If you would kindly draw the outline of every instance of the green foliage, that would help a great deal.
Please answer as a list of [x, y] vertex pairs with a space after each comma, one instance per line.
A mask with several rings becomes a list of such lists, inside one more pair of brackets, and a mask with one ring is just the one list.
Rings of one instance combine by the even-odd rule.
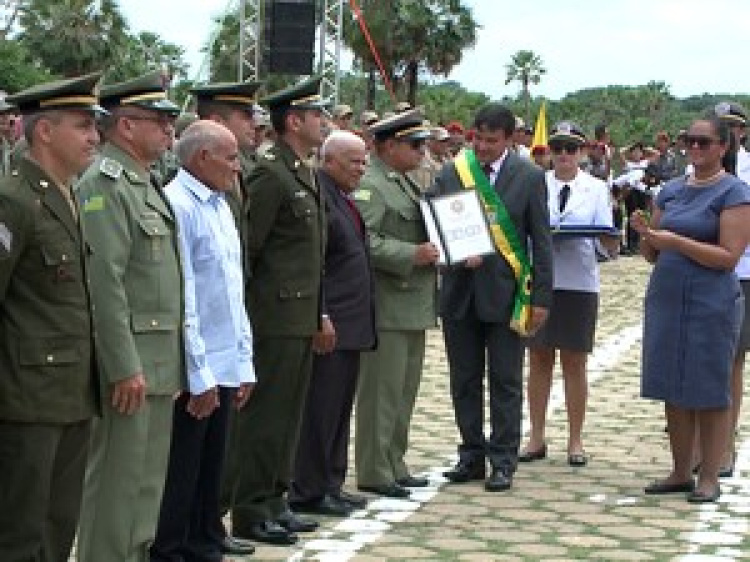
[[[361, 3], [363, 16], [385, 69], [399, 97], [405, 97], [415, 103], [419, 76], [427, 74], [447, 76], [461, 60], [464, 51], [475, 44], [478, 25], [473, 18], [472, 11], [458, 0], [368, 0]], [[349, 12], [344, 18], [344, 42], [354, 52], [359, 70], [368, 70], [376, 64], [368, 44], [351, 10], [347, 8]]]
[[108, 80], [118, 82], [141, 75], [154, 70], [162, 70], [173, 80], [186, 80], [188, 75], [188, 64], [183, 60], [184, 52], [183, 48], [164, 41], [156, 34], [151, 32], [141, 32], [136, 35], [128, 35], [120, 51], [117, 64], [112, 66], [107, 74]]
[[50, 79], [51, 75], [46, 69], [38, 66], [34, 63], [23, 45], [17, 41], [2, 39], [0, 43], [0, 89], [10, 93], [18, 91]]
[[540, 83], [542, 77], [546, 72], [541, 57], [529, 50], [518, 50], [511, 58], [511, 62], [506, 65], [506, 77], [505, 84], [507, 85], [513, 82], [519, 82], [521, 86], [521, 96], [524, 106], [523, 116], [528, 122], [532, 118], [530, 111], [531, 102], [530, 85], [536, 85]]

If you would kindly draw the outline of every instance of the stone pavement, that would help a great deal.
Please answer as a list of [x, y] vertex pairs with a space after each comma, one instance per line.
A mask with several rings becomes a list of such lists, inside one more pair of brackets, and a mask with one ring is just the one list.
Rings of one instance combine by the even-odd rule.
[[319, 532], [302, 535], [302, 542], [294, 547], [258, 546], [255, 556], [234, 560], [304, 560], [368, 562], [413, 560], [474, 561], [572, 561], [576, 560], [639, 561], [722, 561], [750, 559], [750, 434], [745, 413], [735, 478], [725, 480], [720, 504], [699, 507], [687, 503], [683, 496], [647, 497], [642, 494], [644, 484], [669, 472], [670, 460], [661, 404], [639, 399], [639, 369], [642, 299], [648, 267], [640, 257], [630, 257], [602, 264], [602, 291], [596, 347], [589, 361], [589, 404], [584, 436], [589, 465], [573, 469], [566, 464], [566, 422], [558, 373], [548, 423], [549, 459], [519, 467], [511, 492], [487, 494], [479, 482], [461, 485], [446, 484], [440, 473], [454, 462], [457, 437], [449, 396], [447, 367], [439, 330], [430, 333], [423, 381], [413, 422], [409, 463], [414, 472], [430, 475], [432, 486], [413, 494], [414, 501], [375, 499], [365, 509], [344, 520], [322, 517]]

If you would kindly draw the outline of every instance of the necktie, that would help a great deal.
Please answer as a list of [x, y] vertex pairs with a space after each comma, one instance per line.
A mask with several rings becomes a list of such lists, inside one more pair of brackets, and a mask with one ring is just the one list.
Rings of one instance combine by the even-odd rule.
[[567, 184], [565, 184], [560, 191], [558, 196], [558, 200], [559, 212], [562, 213], [569, 199], [570, 195], [570, 186]]
[[485, 164], [483, 165], [482, 166], [482, 170], [490, 182], [491, 184], [492, 182], [492, 177], [493, 167], [489, 164]]
[[362, 220], [358, 210], [354, 202], [350, 198], [345, 196], [344, 199], [346, 202], [354, 219], [355, 224], [357, 228], [359, 235], [362, 236], [363, 230]]

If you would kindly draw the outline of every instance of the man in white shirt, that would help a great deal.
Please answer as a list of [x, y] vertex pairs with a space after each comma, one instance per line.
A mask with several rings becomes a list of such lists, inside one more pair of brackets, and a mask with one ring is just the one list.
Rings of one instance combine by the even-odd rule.
[[210, 531], [218, 516], [220, 479], [224, 461], [230, 404], [241, 409], [249, 398], [255, 381], [252, 359], [252, 333], [245, 309], [240, 238], [224, 194], [233, 189], [240, 169], [239, 152], [235, 136], [225, 127], [215, 122], [202, 120], [188, 126], [175, 147], [181, 166], [176, 178], [165, 187], [165, 193], [174, 210], [179, 229], [185, 284], [185, 331], [186, 363], [189, 391], [176, 397], [169, 465], [156, 538], [150, 550], [150, 562], [165, 562], [175, 560], [222, 560], [222, 545]]

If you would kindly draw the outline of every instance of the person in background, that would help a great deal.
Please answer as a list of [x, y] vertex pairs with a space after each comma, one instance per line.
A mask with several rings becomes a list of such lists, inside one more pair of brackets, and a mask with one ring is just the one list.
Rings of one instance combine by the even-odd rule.
[[[567, 463], [575, 467], [586, 466], [588, 459], [583, 446], [582, 434], [588, 395], [586, 367], [588, 354], [593, 350], [599, 298], [599, 269], [594, 238], [574, 237], [553, 239], [554, 291], [548, 321], [529, 341], [529, 371], [527, 391], [531, 426], [528, 442], [519, 457], [519, 462], [530, 462], [546, 458], [547, 446], [545, 435], [546, 417], [554, 367], [558, 350], [562, 369], [568, 426]], [[564, 225], [613, 227], [608, 185], [578, 167], [581, 149], [587, 142], [582, 129], [574, 123], [561, 122], [552, 129], [549, 139], [553, 168], [546, 175], [550, 220], [553, 227]], [[612, 255], [617, 252], [619, 244], [617, 237], [601, 235], [598, 240]]]
[[15, 124], [16, 118], [16, 107], [8, 102], [5, 93], [0, 93], [0, 177], [10, 174], [13, 168], [14, 156], [14, 149], [18, 138], [16, 132]]
[[74, 541], [79, 515], [92, 418], [98, 413], [96, 366], [88, 273], [89, 256], [72, 187], [76, 178], [93, 162], [99, 140], [94, 114], [101, 113], [96, 92], [101, 73], [35, 86], [8, 98], [24, 116], [25, 133], [30, 151], [17, 162], [17, 173], [0, 179], [0, 469], [0, 560], [7, 562], [67, 562]]
[[[750, 188], [743, 182], [725, 171], [721, 163], [732, 141], [727, 123], [714, 116], [693, 121], [687, 132], [686, 143], [694, 172], [686, 178], [679, 177], [667, 183], [657, 197], [649, 224], [641, 212], [632, 214], [633, 227], [641, 237], [641, 253], [654, 267], [648, 284], [645, 301], [642, 364], [642, 397], [664, 401], [672, 460], [672, 469], [666, 478], [655, 481], [644, 488], [646, 494], [686, 493], [690, 503], [716, 502], [721, 493], [718, 477], [729, 434], [732, 366], [736, 356], [744, 306], [741, 285], [733, 269], [750, 241]], [[700, 435], [701, 463], [696, 484], [691, 474], [696, 429]]]
[[332, 122], [336, 129], [351, 131], [353, 128], [354, 113], [350, 105], [345, 104], [341, 104], [334, 107], [331, 113], [332, 115]]

